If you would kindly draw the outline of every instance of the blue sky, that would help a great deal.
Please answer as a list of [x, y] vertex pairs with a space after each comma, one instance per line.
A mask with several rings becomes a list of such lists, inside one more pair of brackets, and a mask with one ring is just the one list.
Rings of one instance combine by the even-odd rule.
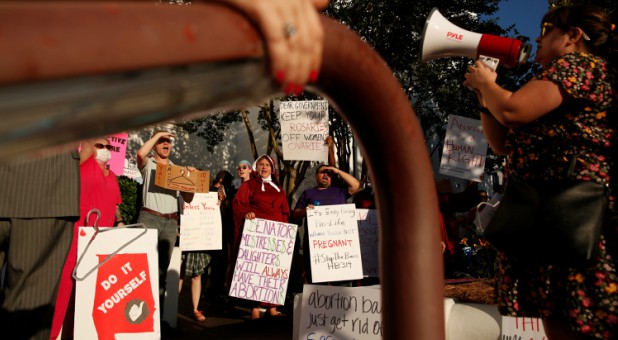
[[499, 6], [499, 10], [496, 14], [496, 17], [499, 17], [499, 24], [504, 27], [514, 24], [519, 31], [521, 35], [528, 36], [533, 47], [533, 52], [536, 48], [534, 40], [540, 33], [540, 20], [549, 8], [547, 0], [504, 0]]

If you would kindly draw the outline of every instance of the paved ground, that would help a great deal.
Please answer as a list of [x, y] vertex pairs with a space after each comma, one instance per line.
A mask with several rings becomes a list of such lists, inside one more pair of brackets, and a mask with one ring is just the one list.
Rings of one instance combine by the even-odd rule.
[[179, 300], [177, 328], [167, 331], [163, 331], [162, 340], [203, 339], [215, 340], [220, 339], [228, 340], [253, 339], [289, 340], [293, 338], [292, 333], [293, 323], [291, 315], [284, 315], [274, 318], [262, 318], [258, 320], [249, 320], [249, 311], [244, 309], [222, 303], [209, 303], [204, 296], [201, 301], [200, 307], [207, 319], [201, 322], [195, 321], [193, 317], [190, 296], [190, 287], [184, 285]]

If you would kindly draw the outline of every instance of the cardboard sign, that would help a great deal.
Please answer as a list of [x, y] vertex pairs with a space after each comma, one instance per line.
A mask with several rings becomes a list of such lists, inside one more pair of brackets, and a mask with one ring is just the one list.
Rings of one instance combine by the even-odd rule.
[[110, 340], [132, 336], [132, 338], [147, 339], [160, 338], [160, 325], [158, 287], [157, 231], [153, 229], [137, 228], [100, 228], [94, 239], [95, 229], [91, 227], [80, 227], [78, 239], [78, 261], [75, 268], [76, 286], [75, 324], [74, 337], [78, 339], [93, 339]]
[[440, 174], [447, 175], [470, 180], [480, 182], [484, 169], [488, 144], [485, 138], [480, 121], [460, 116], [450, 115], [447, 128], [439, 171]]
[[313, 283], [360, 279], [364, 278], [363, 273], [358, 225], [356, 215], [356, 209], [354, 204], [343, 204], [341, 205], [333, 205], [317, 206], [313, 209], [307, 209], [307, 222], [309, 242], [309, 252]]
[[542, 320], [538, 318], [522, 317], [516, 317], [502, 316], [502, 339], [509, 340], [517, 340], [521, 339], [532, 340], [546, 340], [548, 339], [544, 331]]
[[279, 118], [281, 129], [281, 136], [283, 156], [284, 160], [301, 160], [326, 162], [328, 158], [328, 147], [325, 143], [325, 139], [329, 135], [328, 112], [328, 102], [325, 100], [314, 100], [310, 101], [285, 101], [280, 103]]
[[164, 165], [157, 163], [155, 182], [156, 185], [164, 188], [186, 192], [193, 192], [204, 193], [210, 191], [210, 186], [209, 171], [200, 171], [198, 170], [190, 172], [183, 166], [179, 166], [170, 164]]
[[243, 232], [230, 290], [229, 295], [235, 297], [249, 300], [265, 302], [277, 305], [283, 305], [285, 301], [296, 237], [298, 227], [294, 224], [280, 222], [256, 218], [252, 220], [245, 220]]
[[218, 250], [222, 249], [222, 225], [221, 214], [218, 202], [218, 196], [216, 192], [200, 193], [195, 194], [191, 203], [185, 202], [183, 211], [180, 221], [180, 250], [185, 251], [210, 250]]
[[363, 275], [366, 277], [379, 277], [379, 254], [378, 219], [377, 210], [373, 209], [356, 209], [357, 217], [362, 260]]
[[128, 134], [126, 133], [121, 133], [117, 134], [108, 136], [109, 143], [114, 147], [111, 151], [110, 149], [111, 157], [107, 164], [108, 169], [114, 172], [118, 176], [122, 176], [124, 173], [124, 168], [127, 148]]
[[311, 285], [304, 285], [302, 296], [302, 307], [299, 325], [299, 339], [382, 339], [381, 297], [379, 289], [368, 287], [351, 287]]

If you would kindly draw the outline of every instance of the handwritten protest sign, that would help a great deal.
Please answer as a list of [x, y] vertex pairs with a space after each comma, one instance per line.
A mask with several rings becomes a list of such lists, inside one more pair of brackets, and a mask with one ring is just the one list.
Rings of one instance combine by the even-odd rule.
[[186, 251], [209, 250], [217, 250], [222, 249], [222, 225], [221, 214], [218, 203], [218, 196], [216, 192], [208, 193], [196, 193], [190, 203], [185, 202], [183, 211], [180, 221], [180, 241], [179, 245], [181, 250]]
[[356, 213], [357, 217], [360, 243], [362, 258], [362, 263], [363, 273], [365, 277], [379, 277], [379, 256], [378, 221], [378, 217], [376, 209], [356, 209]]
[[296, 160], [319, 161], [326, 162], [328, 158], [328, 147], [324, 142], [329, 133], [328, 116], [328, 102], [324, 100], [314, 100], [310, 101], [284, 101], [280, 103], [279, 119], [281, 126], [281, 136], [283, 155], [284, 160]]
[[127, 155], [129, 157], [125, 156], [124, 163], [124, 168], [123, 172], [124, 176], [126, 176], [140, 183], [144, 182], [143, 181], [141, 173], [138, 168], [137, 166], [137, 162], [135, 157], [131, 155]]
[[80, 227], [78, 237], [78, 261], [75, 274], [79, 278], [76, 282], [75, 339], [90, 339], [113, 340], [129, 334], [141, 336], [148, 339], [160, 337], [160, 323], [158, 289], [157, 231], [153, 229], [129, 228], [100, 228], [93, 241], [90, 242], [96, 229], [90, 227]]
[[307, 222], [309, 242], [309, 252], [313, 282], [323, 282], [362, 279], [363, 275], [358, 227], [355, 204], [343, 204], [341, 205], [333, 205], [317, 206], [313, 209], [307, 209]]
[[302, 304], [301, 317], [299, 325], [299, 339], [304, 340], [317, 339], [382, 339], [382, 322], [381, 313], [382, 307], [379, 289], [364, 287], [349, 287], [314, 285], [305, 285], [302, 294]]
[[502, 319], [502, 339], [507, 340], [548, 340], [544, 330], [542, 320], [538, 318], [515, 317], [503, 316]]
[[235, 297], [250, 300], [265, 302], [277, 305], [283, 305], [285, 300], [298, 225], [256, 218], [252, 220], [245, 220], [238, 256], [236, 262], [229, 295]]
[[111, 159], [107, 164], [108, 169], [112, 171], [118, 176], [122, 176], [124, 173], [124, 169], [128, 137], [128, 133], [121, 133], [117, 134], [108, 136], [109, 143], [114, 147], [110, 151], [111, 155]]
[[202, 193], [209, 192], [210, 186], [209, 171], [187, 171], [186, 167], [169, 164], [165, 165], [157, 163], [155, 182], [156, 185], [164, 188], [186, 192], [195, 192]]
[[447, 128], [439, 171], [442, 174], [475, 181], [481, 182], [481, 176], [484, 172], [487, 148], [487, 143], [479, 120], [472, 119], [454, 115], [450, 115]]

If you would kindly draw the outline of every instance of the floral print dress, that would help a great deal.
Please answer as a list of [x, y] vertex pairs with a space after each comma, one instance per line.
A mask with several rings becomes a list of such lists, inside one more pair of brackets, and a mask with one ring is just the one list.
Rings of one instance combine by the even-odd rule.
[[[535, 78], [539, 80], [549, 80], [559, 85], [566, 97], [563, 105], [535, 121], [519, 128], [509, 130], [507, 145], [512, 151], [507, 168], [507, 176], [515, 174], [524, 179], [576, 178], [615, 185], [609, 181], [613, 170], [614, 155], [615, 121], [618, 117], [612, 117], [610, 112], [616, 115], [614, 94], [609, 80], [606, 61], [590, 54], [575, 52], [558, 57], [548, 64]], [[597, 258], [586, 268], [571, 268], [518, 262], [517, 258], [510, 257], [500, 251], [498, 258], [498, 276], [496, 291], [496, 300], [503, 315], [563, 320], [569, 323], [572, 329], [588, 336], [603, 339], [618, 339], [618, 277], [616, 271], [618, 220], [612, 203], [610, 203], [610, 214], [601, 237]]]

